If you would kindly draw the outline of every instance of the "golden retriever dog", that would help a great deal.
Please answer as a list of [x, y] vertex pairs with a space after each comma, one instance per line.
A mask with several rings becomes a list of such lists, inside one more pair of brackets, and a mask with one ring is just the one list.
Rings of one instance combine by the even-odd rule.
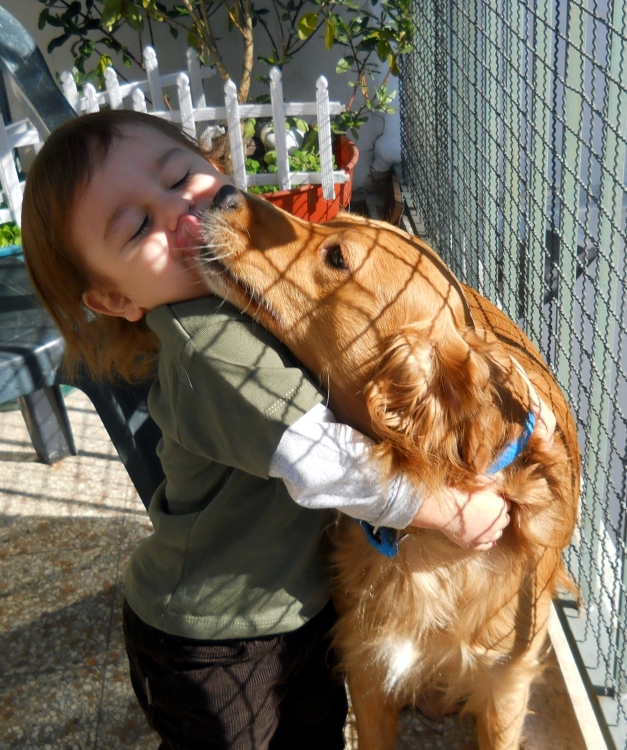
[[377, 440], [376, 458], [387, 473], [401, 470], [437, 495], [446, 484], [471, 492], [505, 447], [522, 434], [530, 408], [530, 389], [512, 358], [524, 368], [535, 390], [556, 414], [557, 426], [552, 446], [533, 434], [521, 454], [497, 475], [504, 495], [512, 501], [511, 521], [499, 543], [488, 552], [462, 548], [437, 531], [409, 528], [399, 532], [398, 554], [388, 558], [369, 544], [359, 524], [344, 516], [335, 531], [335, 602], [340, 616], [335, 639], [347, 674], [361, 750], [390, 750], [395, 746], [399, 709], [416, 703], [433, 713], [443, 713], [463, 702], [464, 710], [476, 716], [480, 750], [514, 750], [518, 748], [531, 682], [539, 671], [547, 645], [547, 621], [557, 585], [570, 586], [560, 555], [571, 538], [576, 519], [579, 485], [579, 457], [575, 424], [563, 395], [534, 345], [502, 312], [476, 292], [458, 282], [440, 258], [423, 243], [392, 226], [346, 214], [321, 226], [298, 220], [263, 201], [228, 187], [222, 188], [205, 219], [206, 248], [203, 259], [209, 289], [237, 305], [283, 341], [327, 390], [330, 407], [337, 417]]

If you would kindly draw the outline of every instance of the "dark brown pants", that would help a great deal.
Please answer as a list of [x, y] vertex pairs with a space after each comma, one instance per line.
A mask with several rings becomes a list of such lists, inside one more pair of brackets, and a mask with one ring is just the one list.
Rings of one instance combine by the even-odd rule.
[[163, 750], [338, 750], [344, 749], [343, 728], [347, 711], [347, 702], [342, 677], [334, 670], [335, 660], [328, 636], [336, 615], [330, 605], [299, 630], [279, 635], [253, 639], [218, 641], [198, 641], [170, 635], [147, 625], [124, 603], [124, 629], [132, 683], [140, 704], [150, 724], [161, 737]]

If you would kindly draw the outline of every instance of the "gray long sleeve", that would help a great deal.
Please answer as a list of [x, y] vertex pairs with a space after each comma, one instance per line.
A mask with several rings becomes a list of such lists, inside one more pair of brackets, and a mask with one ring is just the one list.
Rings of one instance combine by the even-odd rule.
[[353, 517], [367, 521], [377, 527], [386, 526], [401, 529], [411, 522], [422, 504], [423, 496], [421, 489], [399, 472], [386, 481], [370, 452], [373, 441], [347, 425], [336, 422], [333, 413], [322, 404], [318, 404], [285, 431], [270, 462], [269, 475], [283, 480], [291, 496], [298, 505], [313, 509], [337, 509]]

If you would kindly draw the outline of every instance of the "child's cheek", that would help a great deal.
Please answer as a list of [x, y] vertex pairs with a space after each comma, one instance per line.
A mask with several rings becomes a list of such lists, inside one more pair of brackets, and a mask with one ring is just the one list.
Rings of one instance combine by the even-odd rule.
[[139, 255], [140, 265], [147, 271], [157, 274], [162, 272], [166, 267], [171, 259], [167, 244], [151, 238], [145, 242]]

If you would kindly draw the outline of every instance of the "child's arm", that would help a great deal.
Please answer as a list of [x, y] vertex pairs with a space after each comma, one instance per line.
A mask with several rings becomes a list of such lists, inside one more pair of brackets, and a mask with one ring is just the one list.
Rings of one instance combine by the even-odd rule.
[[[498, 541], [509, 521], [510, 502], [502, 497], [495, 479], [485, 477], [483, 487], [471, 494], [447, 486], [437, 495], [428, 495], [400, 473], [384, 484], [376, 463], [369, 460], [371, 440], [349, 426], [337, 423], [329, 410], [319, 403], [284, 433], [270, 464], [269, 475], [283, 479], [292, 498], [300, 505], [314, 509], [336, 508], [353, 517], [365, 520], [376, 526], [403, 528], [409, 525], [439, 530], [459, 545], [480, 550], [490, 549]], [[537, 423], [544, 439], [551, 442], [555, 421], [552, 411], [536, 396], [532, 400], [537, 411]]]
[[337, 509], [355, 518], [367, 521], [376, 526], [404, 528], [412, 522], [422, 502], [422, 495], [418, 487], [399, 473], [386, 483], [376, 462], [370, 460], [370, 451], [373, 441], [347, 425], [338, 423], [329, 409], [320, 402], [284, 432], [269, 465], [268, 475], [283, 480], [291, 496], [299, 505], [313, 509]]

